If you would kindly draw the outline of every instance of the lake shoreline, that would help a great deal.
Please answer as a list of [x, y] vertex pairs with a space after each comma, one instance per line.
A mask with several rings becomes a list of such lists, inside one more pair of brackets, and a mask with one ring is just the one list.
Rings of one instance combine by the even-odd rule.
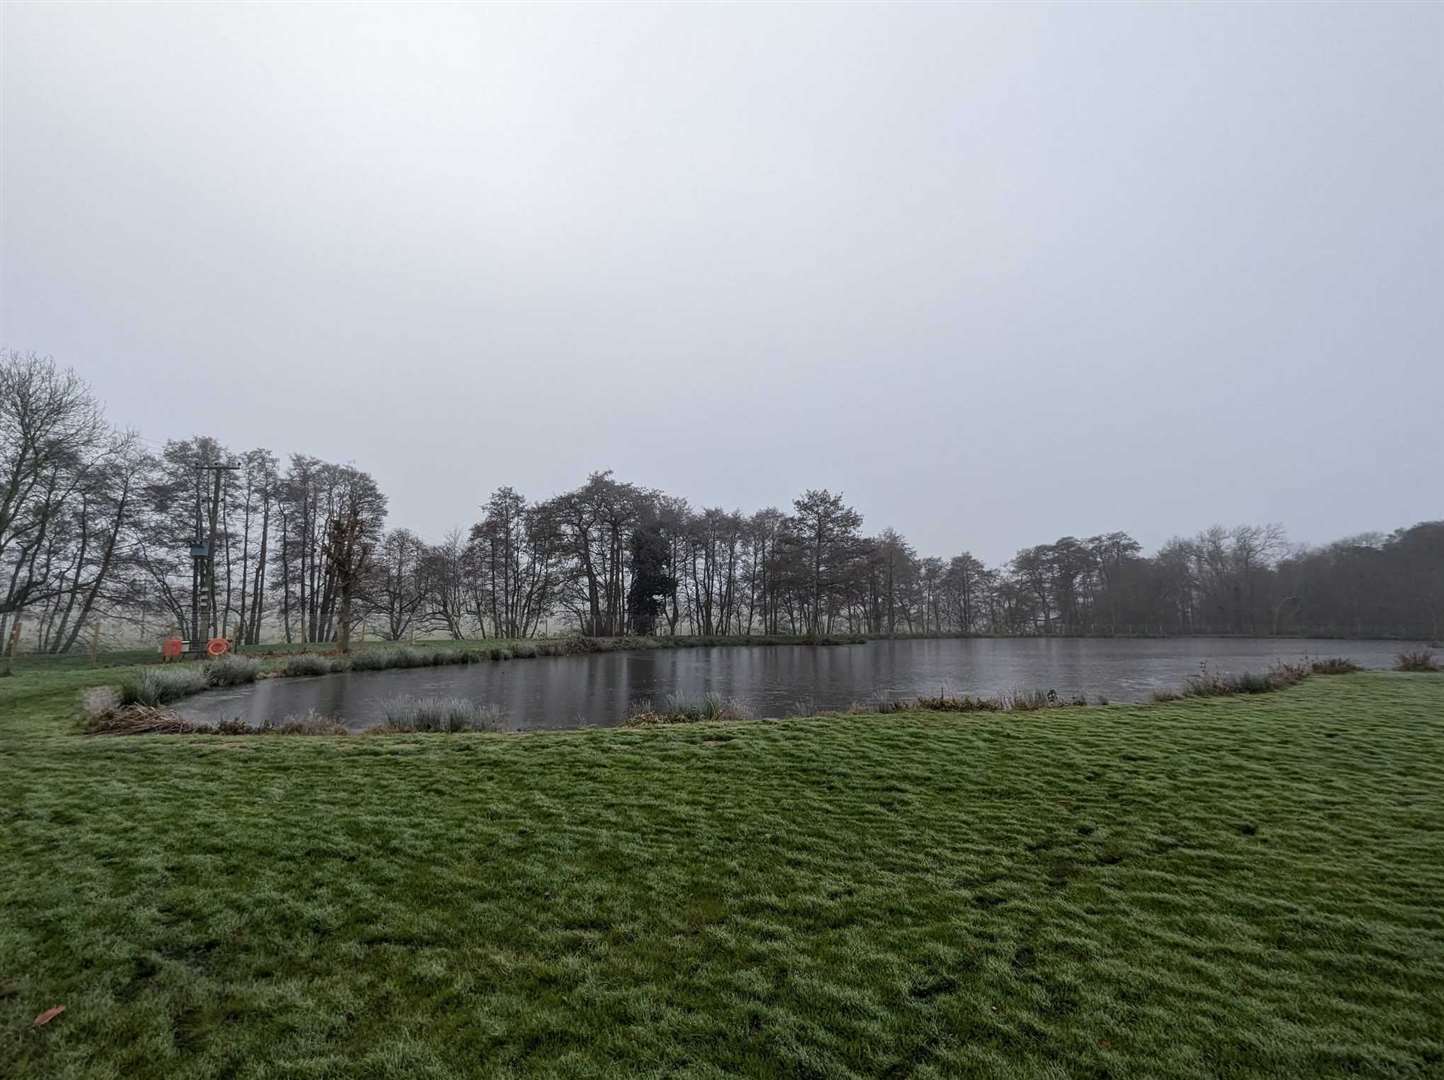
[[255, 726], [311, 716], [329, 718], [357, 730], [383, 721], [402, 699], [415, 697], [460, 699], [498, 710], [507, 727], [554, 729], [616, 726], [638, 708], [701, 700], [713, 695], [741, 704], [755, 715], [795, 715], [895, 702], [915, 696], [990, 695], [1037, 691], [1119, 702], [1144, 702], [1154, 691], [1174, 688], [1201, 672], [1262, 674], [1279, 665], [1340, 654], [1367, 669], [1385, 669], [1396, 663], [1393, 645], [1352, 639], [1321, 651], [1312, 639], [1215, 637], [1189, 639], [979, 638], [877, 639], [858, 649], [813, 646], [810, 642], [775, 641], [747, 650], [712, 640], [710, 648], [647, 647], [623, 638], [595, 651], [572, 648], [562, 654], [516, 653], [508, 658], [550, 660], [547, 664], [474, 663], [458, 649], [398, 650], [384, 661], [333, 667], [329, 658], [292, 657], [281, 671], [248, 684], [219, 687], [178, 699], [173, 705], [186, 720], [201, 724], [246, 723]]

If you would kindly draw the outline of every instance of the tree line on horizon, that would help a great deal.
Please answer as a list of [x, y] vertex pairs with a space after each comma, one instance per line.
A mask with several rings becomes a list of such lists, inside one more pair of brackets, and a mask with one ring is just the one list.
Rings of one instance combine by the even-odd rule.
[[[872, 536], [840, 494], [808, 489], [787, 507], [750, 512], [706, 507], [596, 471], [574, 490], [536, 501], [504, 485], [487, 497], [473, 526], [431, 542], [404, 528], [387, 528], [387, 500], [372, 477], [360, 469], [297, 453], [284, 461], [266, 448], [234, 452], [207, 435], [169, 442], [157, 451], [109, 424], [86, 382], [46, 358], [11, 351], [0, 357], [0, 648], [53, 653], [75, 650], [100, 620], [127, 625], [141, 638], [187, 633], [192, 601], [191, 545], [197, 530], [216, 535], [211, 632], [240, 642], [340, 643], [358, 631], [397, 641], [419, 633], [521, 639], [545, 633], [755, 635], [1169, 635], [1202, 634], [1440, 637], [1444, 630], [1444, 521], [1307, 548], [1290, 544], [1278, 525], [1216, 526], [1147, 554], [1126, 531], [1060, 539], [1022, 549], [1004, 566], [989, 567], [969, 552], [924, 557], [890, 527]], [[197, 481], [200, 469], [229, 463], [218, 492]]]

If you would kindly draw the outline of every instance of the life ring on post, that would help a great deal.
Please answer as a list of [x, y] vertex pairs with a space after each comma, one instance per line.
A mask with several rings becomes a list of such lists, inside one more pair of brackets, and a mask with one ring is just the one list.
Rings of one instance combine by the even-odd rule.
[[209, 639], [206, 649], [207, 654], [217, 658], [226, 654], [230, 649], [230, 644], [227, 639], [220, 637]]

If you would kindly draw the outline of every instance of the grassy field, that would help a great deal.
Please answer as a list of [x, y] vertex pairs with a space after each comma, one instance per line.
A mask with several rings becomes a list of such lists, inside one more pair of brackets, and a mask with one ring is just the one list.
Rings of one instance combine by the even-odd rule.
[[[77, 689], [116, 675], [71, 667], [0, 681], [0, 1075], [29, 1077], [910, 1076], [1052, 1077], [1437, 1076], [1444, 1072], [1444, 676], [1375, 673], [1318, 679], [1272, 695], [1003, 715], [916, 714], [519, 736], [85, 738], [74, 733]], [[67, 1011], [40, 1029], [33, 1017], [60, 1003]]]

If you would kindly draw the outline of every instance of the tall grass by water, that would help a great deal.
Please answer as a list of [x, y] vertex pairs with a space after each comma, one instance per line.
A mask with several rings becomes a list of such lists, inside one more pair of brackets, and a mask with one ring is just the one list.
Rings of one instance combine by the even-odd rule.
[[671, 694], [659, 708], [646, 700], [636, 703], [626, 719], [629, 726], [650, 726], [687, 723], [736, 721], [751, 719], [753, 714], [745, 704], [714, 693], [709, 693], [698, 700]]
[[1420, 650], [1411, 652], [1401, 652], [1396, 659], [1395, 669], [1404, 672], [1437, 672], [1444, 670], [1436, 659], [1434, 654], [1428, 650]]
[[500, 728], [503, 719], [499, 708], [453, 696], [403, 696], [388, 700], [381, 706], [385, 721], [368, 730], [380, 733], [496, 731]]
[[347, 670], [349, 666], [345, 657], [332, 657], [319, 654], [304, 653], [287, 656], [281, 671], [285, 676], [298, 677], [323, 675]]
[[204, 669], [207, 684], [212, 687], [231, 687], [255, 682], [260, 671], [260, 662], [255, 658], [230, 654], [208, 664]]
[[[1082, 693], [1060, 694], [1055, 690], [1033, 690], [1011, 690], [993, 696], [973, 695], [950, 695], [941, 690], [937, 694], [877, 702], [872, 704], [856, 703], [842, 712], [849, 715], [878, 714], [890, 714], [920, 711], [958, 713], [984, 713], [1029, 712], [1052, 708], [1085, 706], [1089, 702]], [[836, 715], [825, 712], [821, 715]]]
[[260, 671], [260, 663], [256, 659], [230, 655], [202, 665], [180, 664], [147, 667], [127, 674], [116, 688], [116, 704], [120, 706], [136, 705], [154, 707], [171, 703], [211, 688], [230, 687], [254, 682]]
[[821, 637], [815, 641], [790, 637], [757, 636], [745, 638], [712, 635], [667, 637], [639, 636], [600, 638], [576, 636], [519, 640], [491, 643], [450, 642], [436, 645], [394, 644], [374, 645], [359, 649], [348, 656], [313, 653], [299, 653], [288, 656], [282, 669], [285, 674], [323, 674], [343, 670], [370, 671], [601, 653], [618, 651], [710, 647], [729, 645], [768, 646], [787, 644], [796, 645], [840, 645], [865, 643], [866, 638], [837, 635]]
[[1151, 696], [1154, 702], [1163, 702], [1198, 697], [1215, 697], [1242, 694], [1270, 693], [1299, 683], [1312, 673], [1308, 664], [1276, 664], [1264, 673], [1243, 672], [1235, 674], [1213, 671], [1206, 662], [1201, 664], [1198, 674], [1190, 677], [1180, 689], [1155, 691]]
[[198, 667], [177, 665], [145, 668], [126, 675], [117, 687], [117, 704], [122, 706], [137, 705], [152, 707], [168, 704], [207, 689], [209, 684], [205, 671]]

